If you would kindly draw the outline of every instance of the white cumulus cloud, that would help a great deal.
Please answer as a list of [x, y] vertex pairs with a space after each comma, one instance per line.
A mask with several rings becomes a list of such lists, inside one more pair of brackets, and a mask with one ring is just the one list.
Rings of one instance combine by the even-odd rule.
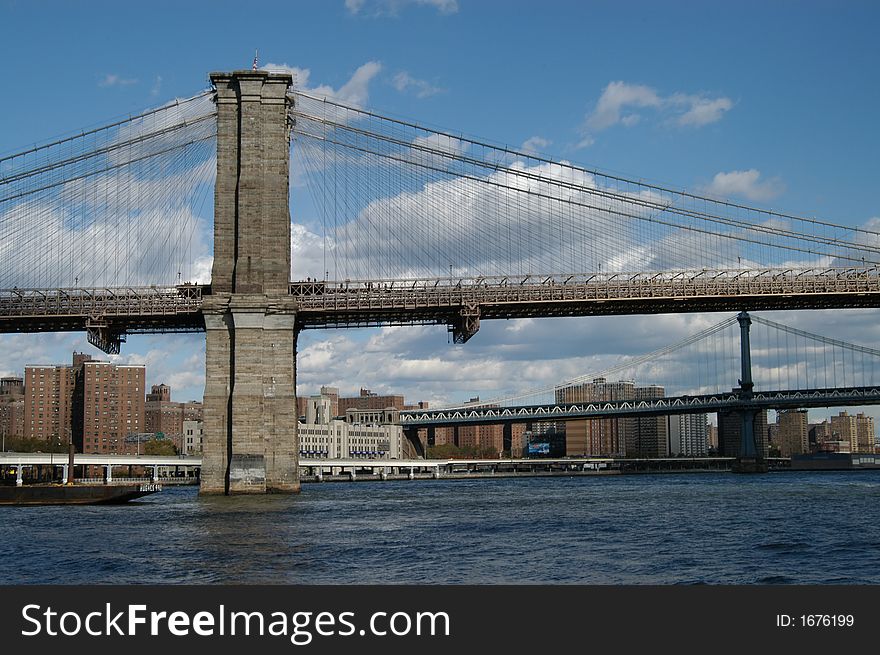
[[135, 78], [126, 78], [116, 74], [105, 74], [98, 82], [98, 86], [106, 88], [106, 87], [129, 86], [137, 83], [139, 81]]
[[283, 64], [269, 63], [261, 67], [263, 70], [287, 72], [293, 76], [295, 88], [320, 96], [333, 98], [359, 108], [368, 102], [370, 83], [382, 69], [381, 63], [376, 61], [369, 61], [359, 67], [345, 83], [337, 89], [325, 84], [312, 87], [310, 83], [311, 73], [310, 69]]
[[443, 88], [433, 85], [427, 81], [415, 78], [410, 75], [404, 70], [393, 77], [392, 84], [400, 93], [413, 93], [419, 98], [425, 98], [443, 92]]
[[733, 106], [733, 101], [725, 97], [714, 97], [704, 94], [688, 94], [677, 92], [667, 96], [662, 95], [652, 87], [620, 81], [612, 81], [605, 87], [594, 109], [585, 118], [581, 128], [581, 139], [577, 147], [588, 147], [594, 143], [596, 134], [618, 124], [628, 128], [637, 124], [643, 119], [642, 110], [650, 110], [661, 116], [671, 117], [672, 123], [684, 127], [700, 127], [720, 120]]
[[761, 181], [761, 172], [754, 169], [740, 171], [720, 172], [715, 175], [712, 181], [705, 190], [712, 195], [726, 197], [737, 195], [753, 201], [765, 201], [775, 198], [784, 192], [784, 185], [777, 177]]
[[539, 136], [533, 136], [524, 141], [520, 147], [520, 151], [527, 154], [539, 154], [542, 150], [550, 145], [551, 141]]
[[438, 13], [447, 15], [457, 13], [459, 8], [457, 0], [374, 0], [370, 2], [366, 0], [345, 0], [345, 8], [351, 15], [366, 14], [374, 16], [396, 16], [404, 9], [409, 6], [422, 6], [433, 7]]

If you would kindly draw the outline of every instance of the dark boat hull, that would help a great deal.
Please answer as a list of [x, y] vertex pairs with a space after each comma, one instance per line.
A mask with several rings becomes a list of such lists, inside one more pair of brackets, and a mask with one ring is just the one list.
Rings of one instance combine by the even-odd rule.
[[117, 504], [126, 502], [161, 490], [161, 485], [149, 483], [145, 484], [102, 485], [84, 484], [77, 485], [37, 484], [18, 486], [0, 486], [0, 505], [38, 505], [71, 504], [85, 505], [98, 504]]

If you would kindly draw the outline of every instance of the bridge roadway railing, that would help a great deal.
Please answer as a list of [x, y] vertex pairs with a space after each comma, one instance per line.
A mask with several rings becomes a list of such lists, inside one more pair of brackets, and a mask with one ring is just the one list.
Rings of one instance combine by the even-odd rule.
[[0, 331], [36, 331], [81, 330], [92, 324], [117, 324], [120, 329], [129, 332], [165, 326], [180, 329], [197, 329], [203, 326], [201, 311], [203, 287], [196, 285], [182, 285], [166, 287], [68, 288], [60, 289], [0, 289]]
[[[880, 268], [831, 268], [688, 271], [431, 278], [392, 280], [297, 281], [290, 284], [289, 293], [296, 301], [299, 326], [305, 328], [394, 324], [449, 323], [468, 311], [481, 319], [497, 318], [734, 310], [880, 306]], [[90, 326], [104, 326], [119, 333], [203, 330], [202, 297], [211, 292], [208, 285], [186, 285], [172, 286], [45, 289], [0, 289], [0, 332], [62, 331], [86, 329]]]
[[867, 307], [880, 305], [880, 268], [831, 268], [691, 271], [508, 276], [390, 280], [362, 280], [293, 282], [290, 288], [298, 303], [302, 327], [336, 325], [429, 322], [446, 322], [463, 308], [478, 308], [480, 318], [504, 318], [625, 313], [649, 313], [700, 310], [727, 310], [811, 307]]
[[849, 406], [880, 404], [880, 387], [851, 387], [827, 389], [758, 391], [746, 400], [738, 392], [652, 399], [582, 402], [559, 404], [527, 405], [506, 407], [478, 406], [403, 411], [399, 413], [399, 423], [407, 428], [447, 425], [474, 425], [486, 423], [514, 423], [578, 419], [699, 413], [709, 413], [746, 407], [761, 409], [774, 409]]

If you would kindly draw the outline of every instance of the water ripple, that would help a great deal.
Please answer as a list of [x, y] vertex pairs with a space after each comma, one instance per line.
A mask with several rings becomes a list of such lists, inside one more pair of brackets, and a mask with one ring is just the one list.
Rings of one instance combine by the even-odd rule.
[[880, 473], [811, 472], [755, 476], [709, 474], [371, 483], [307, 485], [299, 496], [200, 498], [194, 488], [172, 488], [126, 507], [0, 507], [0, 541], [4, 548], [0, 574], [5, 583], [299, 583], [451, 583], [710, 584], [880, 584]]

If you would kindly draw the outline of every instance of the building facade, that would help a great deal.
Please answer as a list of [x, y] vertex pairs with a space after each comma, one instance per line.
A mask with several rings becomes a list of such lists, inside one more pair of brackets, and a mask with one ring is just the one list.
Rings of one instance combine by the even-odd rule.
[[809, 427], [807, 410], [803, 409], [779, 410], [777, 414], [777, 422], [778, 428], [776, 432], [774, 443], [778, 448], [781, 457], [790, 457], [794, 455], [809, 453]]
[[[306, 405], [306, 421], [298, 425], [300, 456], [305, 458], [350, 459], [402, 459], [404, 455], [404, 438], [402, 426], [392, 424], [364, 424], [339, 420], [331, 416], [331, 399], [325, 395], [310, 396]], [[352, 417], [358, 416], [359, 410], [349, 410]]]
[[[626, 430], [627, 440], [625, 452], [627, 457], [646, 458], [660, 458], [669, 456], [668, 429], [668, 421], [667, 416], [655, 416], [637, 417], [629, 419], [630, 424]], [[634, 400], [651, 400], [665, 397], [665, 387], [658, 385], [651, 385], [642, 387], [636, 386], [634, 390]]]
[[830, 420], [830, 425], [832, 436], [831, 441], [844, 442], [849, 443], [849, 448], [848, 452], [858, 452], [858, 428], [857, 417], [849, 415], [847, 411], [842, 411], [836, 416], [832, 416]]
[[[633, 426], [632, 419], [606, 418], [608, 419], [582, 419], [566, 422], [566, 456], [625, 456], [627, 442], [632, 443], [630, 432]], [[633, 400], [635, 396], [635, 381], [625, 381], [609, 382], [604, 378], [596, 378], [592, 382], [558, 388], [555, 392], [556, 403], [593, 402], [623, 400]]]
[[682, 414], [667, 416], [667, 421], [669, 441], [669, 454], [677, 456], [692, 457], [708, 457], [709, 441], [707, 418], [707, 414]]
[[863, 453], [875, 453], [876, 440], [874, 418], [861, 413], [856, 415], [856, 425], [858, 452]]
[[73, 439], [77, 444], [77, 436], [74, 422], [77, 417], [81, 420], [82, 413], [74, 411], [77, 382], [82, 383], [81, 374], [83, 364], [91, 360], [90, 356], [81, 353], [73, 352], [72, 365], [45, 365], [25, 367], [23, 433], [24, 438], [38, 439], [54, 443], [68, 443]]
[[19, 377], [0, 378], [0, 436], [4, 439], [21, 439], [24, 435], [24, 379]]
[[352, 397], [337, 397], [337, 406], [334, 416], [340, 416], [345, 414], [349, 409], [364, 410], [380, 410], [388, 408], [394, 408], [400, 410], [405, 409], [405, 400], [403, 395], [392, 394], [388, 395], [378, 395], [367, 389], [361, 388], [358, 396]]
[[[666, 416], [636, 417], [569, 420], [565, 422], [566, 456], [605, 456], [654, 458], [667, 456], [669, 451], [668, 424]], [[633, 380], [610, 382], [604, 378], [596, 378], [591, 382], [557, 388], [555, 394], [555, 401], [561, 403], [647, 400], [665, 397], [665, 388], [659, 385], [637, 386]]]
[[299, 455], [304, 458], [349, 459], [401, 459], [403, 451], [403, 434], [401, 426], [387, 425], [364, 425], [350, 424], [336, 418], [325, 424], [299, 424], [298, 429], [300, 445]]
[[146, 374], [144, 365], [130, 366], [119, 366], [106, 362], [86, 361], [78, 373], [74, 402], [73, 438], [78, 450], [85, 453], [122, 453], [125, 436], [144, 432], [145, 380]]
[[184, 421], [201, 421], [203, 412], [201, 402], [194, 401], [182, 402], [176, 402], [172, 400], [170, 386], [163, 384], [151, 386], [151, 392], [146, 395], [144, 410], [144, 432], [163, 435], [171, 440], [180, 452], [184, 452]]
[[184, 441], [183, 444], [184, 448], [181, 452], [189, 456], [202, 455], [203, 424], [201, 420], [185, 420], [183, 426]]

